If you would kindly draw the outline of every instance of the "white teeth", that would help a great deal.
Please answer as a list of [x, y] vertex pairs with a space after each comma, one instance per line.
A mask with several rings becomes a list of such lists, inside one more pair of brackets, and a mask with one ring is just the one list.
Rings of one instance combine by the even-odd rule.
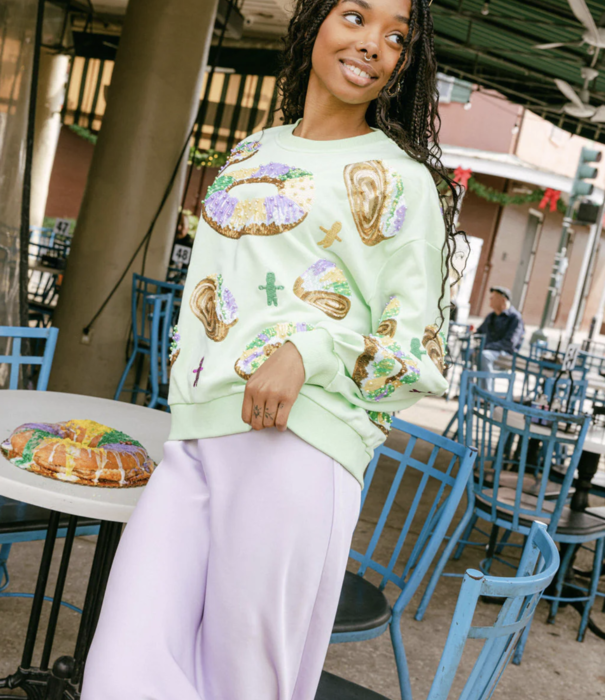
[[349, 64], [345, 63], [344, 65], [352, 72], [361, 77], [367, 78], [371, 78], [372, 76], [367, 73], [356, 66]]

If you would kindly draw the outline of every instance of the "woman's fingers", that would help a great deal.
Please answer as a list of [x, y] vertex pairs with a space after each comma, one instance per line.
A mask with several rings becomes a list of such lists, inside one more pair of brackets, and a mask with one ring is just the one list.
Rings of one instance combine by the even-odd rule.
[[252, 403], [252, 414], [251, 425], [254, 430], [260, 430], [263, 428], [264, 412], [265, 407], [264, 402], [259, 396], [254, 396]]
[[244, 423], [251, 424], [252, 420], [253, 402], [253, 398], [251, 390], [250, 392], [248, 385], [246, 387], [244, 395], [241, 418]]
[[275, 427], [279, 430], [284, 432], [287, 428], [287, 423], [292, 405], [292, 402], [283, 400], [278, 402], [277, 413], [275, 421]]
[[278, 408], [278, 403], [277, 399], [269, 397], [265, 401], [263, 419], [263, 428], [274, 427]]

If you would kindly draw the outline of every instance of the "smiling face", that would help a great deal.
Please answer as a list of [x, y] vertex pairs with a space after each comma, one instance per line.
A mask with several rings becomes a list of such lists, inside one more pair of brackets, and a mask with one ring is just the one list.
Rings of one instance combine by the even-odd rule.
[[320, 27], [313, 49], [310, 81], [317, 82], [334, 97], [345, 103], [358, 105], [370, 102], [375, 99], [387, 83], [397, 65], [409, 27], [411, 0], [341, 0], [328, 15]]

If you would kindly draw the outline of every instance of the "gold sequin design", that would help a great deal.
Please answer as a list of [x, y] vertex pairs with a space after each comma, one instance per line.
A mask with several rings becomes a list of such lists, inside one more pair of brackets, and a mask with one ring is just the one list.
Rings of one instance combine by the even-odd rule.
[[346, 165], [343, 173], [351, 210], [356, 227], [363, 243], [369, 246], [373, 246], [389, 238], [393, 237], [401, 230], [405, 216], [406, 208], [403, 193], [403, 185], [401, 177], [395, 170], [388, 168], [381, 160], [374, 160]]

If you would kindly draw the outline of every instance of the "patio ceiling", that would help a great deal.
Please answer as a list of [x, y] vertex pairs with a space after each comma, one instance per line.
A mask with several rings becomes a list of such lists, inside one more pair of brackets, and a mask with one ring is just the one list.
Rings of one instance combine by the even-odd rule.
[[[535, 45], [554, 42], [581, 42], [585, 29], [572, 12], [567, 0], [437, 0], [431, 6], [436, 29], [436, 49], [440, 70], [500, 92], [512, 101], [525, 106], [563, 129], [605, 143], [605, 125], [569, 116], [561, 110], [567, 100], [555, 85], [554, 78], [564, 79], [578, 91], [583, 87], [581, 68], [592, 65], [601, 73], [589, 84], [590, 103], [596, 107], [605, 104], [605, 49], [597, 53], [587, 44], [540, 50]], [[279, 38], [285, 31], [292, 0], [235, 0], [244, 18], [243, 38], [229, 41], [229, 46], [255, 50], [259, 41], [266, 41], [265, 49], [276, 47]], [[128, 0], [90, 0], [96, 13], [119, 19], [126, 10]], [[597, 26], [605, 25], [605, 0], [585, 0]], [[277, 62], [269, 56], [265, 73], [272, 73]], [[71, 0], [75, 6], [85, 6], [84, 0]]]
[[[568, 101], [556, 87], [554, 79], [559, 78], [571, 84], [577, 91], [583, 86], [582, 67], [592, 65], [601, 71], [597, 79], [589, 84], [591, 105], [598, 106], [605, 103], [605, 49], [596, 55], [587, 44], [549, 49], [536, 49], [534, 45], [555, 42], [579, 42], [586, 30], [573, 14], [567, 0], [467, 0], [434, 0], [432, 8], [436, 31], [436, 49], [441, 70], [499, 91], [512, 101], [523, 105], [564, 129], [598, 141], [605, 141], [605, 123], [600, 125], [585, 119], [578, 119], [561, 112], [562, 105]], [[605, 24], [605, 0], [587, 0], [587, 4], [597, 25]], [[488, 14], [481, 14], [487, 8]]]

